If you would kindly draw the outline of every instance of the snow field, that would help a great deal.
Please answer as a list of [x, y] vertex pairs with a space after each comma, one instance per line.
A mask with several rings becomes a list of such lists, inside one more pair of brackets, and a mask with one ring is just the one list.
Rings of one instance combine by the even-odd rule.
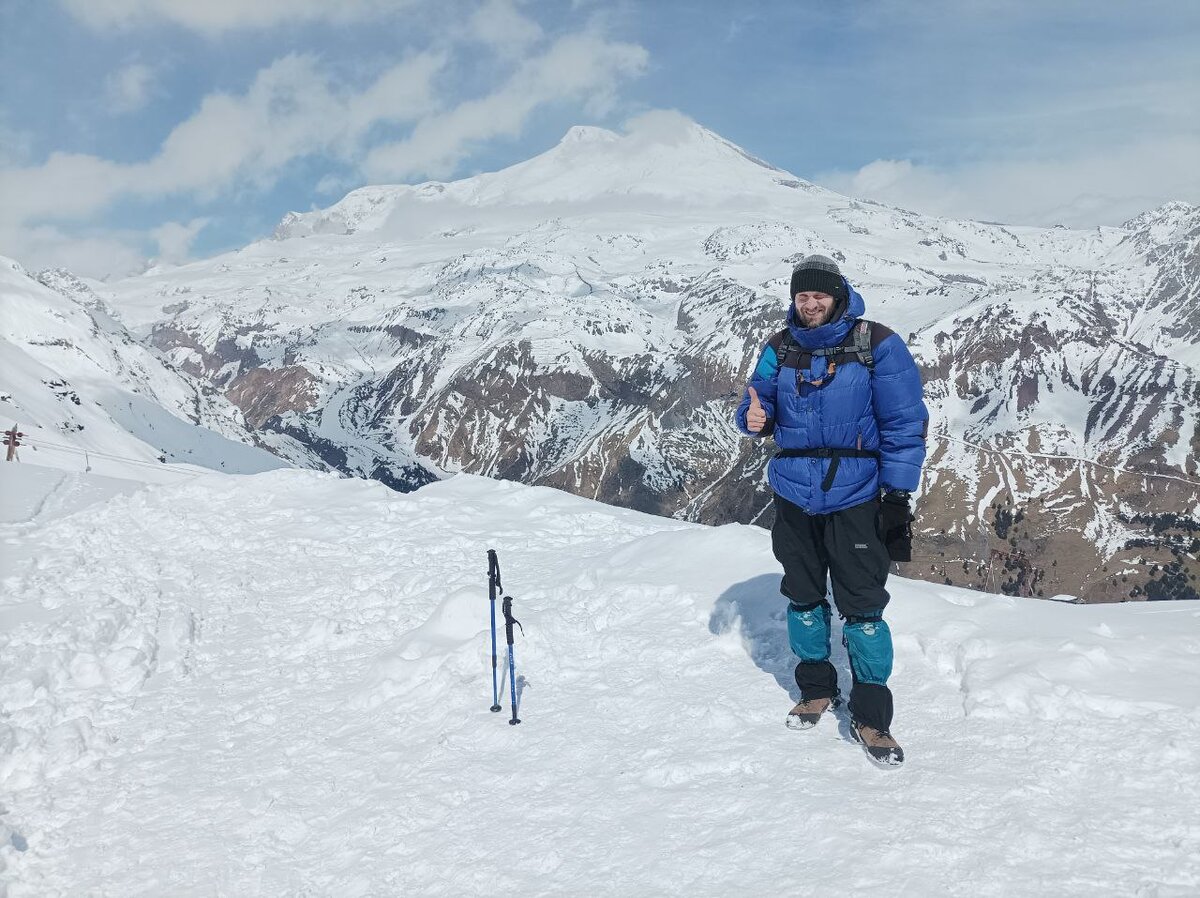
[[[292, 470], [241, 477], [214, 475], [131, 493], [82, 492], [75, 506], [27, 501], [0, 525], [5, 555], [0, 641], [0, 892], [9, 897], [94, 895], [773, 895], [785, 890], [821, 896], [874, 889], [892, 895], [1188, 895], [1200, 888], [1196, 723], [1200, 721], [1200, 603], [1075, 606], [994, 596], [894, 578], [888, 618], [896, 638], [896, 734], [910, 757], [902, 771], [877, 771], [834, 717], [803, 734], [782, 726], [795, 695], [776, 565], [765, 530], [734, 525], [714, 529], [617, 509], [549, 490], [461, 475], [403, 496], [372, 483]], [[523, 724], [509, 727], [506, 682], [500, 714], [492, 714], [486, 549], [498, 550], [505, 585], [526, 633], [515, 645]], [[848, 666], [837, 633], [833, 659], [848, 687]]]

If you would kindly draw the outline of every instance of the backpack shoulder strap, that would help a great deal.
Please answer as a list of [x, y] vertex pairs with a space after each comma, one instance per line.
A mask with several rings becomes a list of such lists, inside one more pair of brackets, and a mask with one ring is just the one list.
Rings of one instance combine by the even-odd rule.
[[869, 361], [864, 361], [868, 368], [873, 370], [874, 364], [874, 360], [873, 353], [882, 342], [889, 337], [895, 334], [895, 331], [883, 324], [876, 322], [866, 322], [869, 326], [866, 344]]
[[866, 319], [860, 319], [853, 330], [853, 341], [851, 351], [868, 370], [873, 372], [874, 364], [872, 333], [874, 323]]
[[797, 367], [793, 359], [800, 349], [791, 333], [790, 329], [786, 327], [774, 335], [767, 343], [775, 350], [779, 368], [788, 367]]

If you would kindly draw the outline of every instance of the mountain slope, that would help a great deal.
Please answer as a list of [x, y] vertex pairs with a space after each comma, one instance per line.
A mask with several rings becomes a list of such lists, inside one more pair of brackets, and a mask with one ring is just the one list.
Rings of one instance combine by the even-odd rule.
[[211, 386], [167, 368], [156, 354], [136, 341], [109, 309], [83, 282], [64, 271], [43, 272], [36, 281], [10, 260], [0, 258], [0, 295], [5, 307], [0, 343], [0, 415], [8, 428], [15, 422], [24, 434], [22, 459], [79, 471], [86, 469], [137, 480], [178, 480], [181, 470], [163, 464], [180, 463], [235, 473], [257, 472], [284, 466], [281, 457], [309, 465], [307, 449], [288, 438], [256, 437], [246, 430], [240, 412]]
[[[772, 894], [798, 876], [814, 894], [883, 890], [893, 894], [1186, 894], [1200, 887], [1200, 839], [1191, 818], [1200, 790], [1195, 769], [1200, 603], [1080, 607], [990, 595], [895, 579], [889, 619], [896, 636], [896, 728], [910, 758], [902, 772], [877, 771], [834, 719], [803, 735], [782, 726], [795, 695], [776, 566], [766, 532], [738, 525], [712, 528], [638, 514], [549, 490], [462, 476], [408, 494], [310, 472], [282, 471], [247, 477], [208, 476], [5, 527], [8, 578], [0, 616], [0, 707], [4, 711], [0, 858], [11, 898], [85, 894], [415, 894]], [[515, 599], [521, 726], [492, 713], [485, 549], [498, 549], [505, 586]], [[833, 657], [845, 682], [849, 675], [841, 649]]]
[[[1074, 231], [935, 219], [839, 196], [772, 168], [693, 123], [659, 120], [628, 135], [578, 128], [547, 153], [512, 168], [448, 184], [363, 188], [327, 210], [288, 216], [273, 239], [228, 255], [114, 284], [111, 300], [125, 318], [173, 363], [219, 388], [260, 432], [294, 436], [339, 470], [409, 489], [457, 470], [547, 485], [637, 509], [706, 522], [770, 522], [764, 452], [739, 437], [730, 422], [732, 407], [763, 341], [783, 323], [789, 266], [804, 253], [837, 257], [867, 300], [867, 314], [909, 338], [923, 371], [934, 421], [915, 576], [1024, 594], [1070, 592], [1091, 600], [1196, 596], [1195, 528], [1200, 526], [1198, 325], [1200, 209], [1175, 203], [1116, 228]], [[1006, 518], [1026, 522], [1011, 533]]]

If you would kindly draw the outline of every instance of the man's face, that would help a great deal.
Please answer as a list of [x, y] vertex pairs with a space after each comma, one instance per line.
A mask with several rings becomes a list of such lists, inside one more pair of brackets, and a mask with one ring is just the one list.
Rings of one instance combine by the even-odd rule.
[[794, 302], [798, 317], [803, 326], [807, 328], [813, 328], [827, 323], [832, 315], [835, 303], [834, 297], [822, 292], [809, 291], [797, 293], [794, 298]]

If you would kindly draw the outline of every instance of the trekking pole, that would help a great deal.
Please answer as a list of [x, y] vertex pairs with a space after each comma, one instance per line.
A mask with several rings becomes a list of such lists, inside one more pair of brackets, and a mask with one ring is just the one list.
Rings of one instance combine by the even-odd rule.
[[496, 616], [496, 602], [497, 592], [502, 590], [500, 572], [496, 550], [488, 549], [489, 571], [489, 586], [491, 629], [492, 664], [493, 684], [493, 703], [490, 710], [498, 713], [501, 709], [498, 698], [497, 649]]
[[517, 704], [515, 684], [515, 669], [513, 645], [513, 625], [517, 624], [523, 635], [523, 626], [512, 616], [511, 607], [513, 601], [511, 596], [504, 596], [502, 608], [505, 621], [508, 657], [510, 691], [512, 711], [512, 717], [509, 722], [510, 725], [515, 725], [521, 722], [517, 715]]

